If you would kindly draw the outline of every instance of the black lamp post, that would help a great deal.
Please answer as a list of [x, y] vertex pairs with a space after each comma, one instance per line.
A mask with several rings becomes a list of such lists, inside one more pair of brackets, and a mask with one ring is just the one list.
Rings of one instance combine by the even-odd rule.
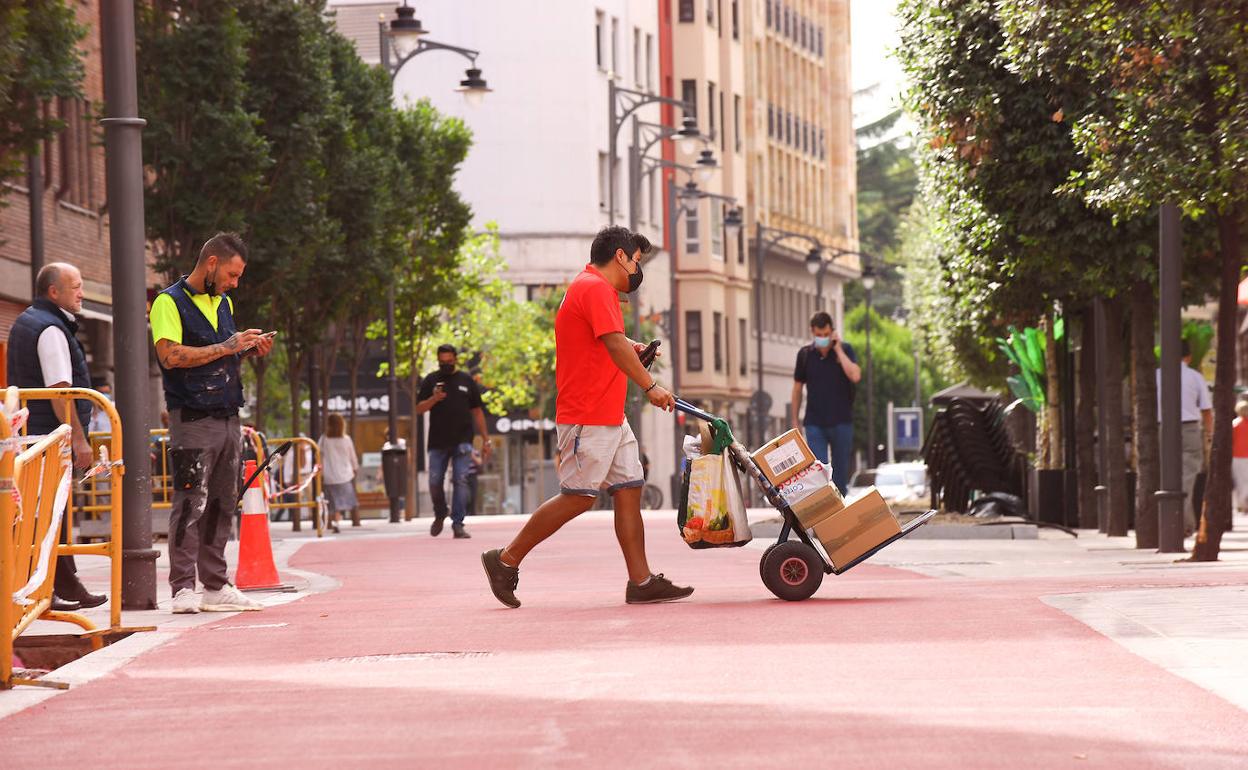
[[[480, 51], [437, 42], [424, 37], [428, 32], [415, 16], [415, 10], [405, 2], [395, 9], [395, 17], [388, 22], [379, 21], [379, 45], [381, 64], [393, 83], [402, 67], [416, 56], [435, 50], [456, 53], [470, 61], [464, 78], [456, 90], [463, 94], [469, 107], [478, 105], [491, 90], [475, 63]], [[407, 449], [399, 441], [397, 422], [398, 394], [396, 373], [397, 361], [395, 345], [395, 290], [391, 280], [387, 293], [387, 352], [388, 360], [387, 383], [389, 405], [388, 414], [388, 440], [382, 451], [382, 465], [384, 485], [389, 502], [389, 522], [400, 523], [400, 501], [406, 490]], [[414, 495], [410, 505], [415, 506], [417, 502]], [[416, 417], [413, 404], [412, 420]]]
[[867, 441], [868, 445], [867, 460], [868, 467], [875, 467], [875, 436], [873, 374], [873, 365], [871, 353], [871, 316], [872, 290], [875, 284], [876, 276], [873, 264], [869, 260], [863, 267], [861, 281], [865, 292], [866, 308], [865, 331], [865, 347], [867, 391]]

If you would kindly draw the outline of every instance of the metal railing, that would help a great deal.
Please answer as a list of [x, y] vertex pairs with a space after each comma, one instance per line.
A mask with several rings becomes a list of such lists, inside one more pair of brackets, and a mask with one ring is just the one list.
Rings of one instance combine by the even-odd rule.
[[[106, 465], [97, 466], [99, 477], [118, 482], [125, 469], [121, 453], [121, 422], [110, 400], [94, 390], [75, 388], [10, 389], [6, 392], [4, 418], [0, 423], [0, 543], [0, 641], [0, 687], [27, 684], [65, 688], [61, 684], [12, 676], [13, 642], [37, 619], [71, 622], [83, 628], [93, 650], [102, 648], [105, 634], [147, 629], [123, 629], [121, 625], [122, 538], [121, 487], [115, 483], [105, 508], [110, 516], [108, 540], [91, 544], [74, 544], [72, 442], [71, 428], [64, 424], [45, 437], [24, 437], [25, 414], [18, 409], [31, 400], [63, 401], [71, 413], [74, 400], [87, 400], [106, 414], [112, 427]], [[93, 622], [77, 613], [50, 610], [57, 555], [90, 555], [110, 558], [110, 620], [108, 629], [97, 629]], [[59, 543], [62, 516], [68, 537], [65, 544]], [[22, 444], [30, 445], [18, 452]]]

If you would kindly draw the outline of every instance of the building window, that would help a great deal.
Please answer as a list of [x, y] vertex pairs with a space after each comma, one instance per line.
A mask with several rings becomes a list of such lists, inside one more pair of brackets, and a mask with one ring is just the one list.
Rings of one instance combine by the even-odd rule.
[[725, 95], [722, 90], [719, 95], [719, 110], [720, 124], [722, 128], [720, 136], [720, 142], [721, 152], [726, 151], [727, 125], [725, 118]]
[[697, 209], [691, 214], [686, 212], [686, 235], [685, 254], [698, 254], [700, 251], [699, 234], [700, 226]]
[[605, 18], [603, 11], [596, 11], [595, 16], [596, 20], [595, 29], [596, 62], [599, 69], [606, 70], [604, 50]]
[[822, 27], [817, 30], [817, 53], [821, 58], [824, 54], [824, 31]]
[[706, 18], [708, 25], [713, 26], [715, 25], [715, 6], [718, 0], [706, 0]]
[[607, 161], [607, 153], [603, 152], [598, 152], [598, 188], [599, 208], [605, 211], [607, 207], [607, 203], [609, 195], [609, 171]]
[[773, 0], [766, 0], [765, 5], [765, 16], [766, 14], [765, 24], [768, 29], [771, 29], [773, 24]]
[[695, 14], [694, 4], [694, 0], [679, 0], [679, 22], [693, 22]]
[[645, 83], [647, 91], [654, 92], [654, 62], [653, 35], [647, 34], [645, 38]]
[[741, 97], [735, 94], [733, 98], [734, 108], [734, 122], [733, 120], [734, 145], [735, 153], [741, 154], [743, 146], [741, 127]]
[[745, 228], [743, 222], [743, 226], [737, 229], [736, 237], [737, 255], [737, 259], [738, 263], [744, 265], [746, 261], [746, 252], [744, 244], [744, 232]]
[[634, 83], [639, 90], [644, 87], [643, 74], [643, 65], [641, 41], [641, 31], [636, 27], [633, 28], [633, 46], [632, 50], [634, 74]]
[[738, 319], [739, 369], [739, 374], [743, 377], [748, 375], [748, 340], [747, 319]]
[[57, 114], [63, 125], [57, 139], [57, 146], [59, 165], [59, 175], [56, 187], [56, 199], [82, 208], [91, 209], [95, 207], [96, 180], [91, 155], [92, 133], [93, 127], [88, 104], [85, 100], [61, 97], [57, 102]]
[[770, 139], [775, 136], [775, 113], [774, 106], [769, 103], [767, 115], [768, 117], [768, 135]]
[[682, 100], [687, 106], [685, 113], [685, 117], [697, 118], [697, 89], [696, 80], [686, 79], [681, 81]]
[[793, 127], [792, 114], [786, 111], [785, 114], [785, 123], [784, 140], [787, 145], [792, 146], [792, 129]]
[[786, 38], [791, 37], [791, 18], [790, 9], [786, 6], [783, 7], [783, 24], [782, 33]]
[[612, 73], [620, 73], [618, 58], [619, 36], [619, 23], [618, 18], [612, 16], [611, 23], [611, 69]]
[[807, 49], [807, 20], [803, 15], [800, 19], [799, 30], [799, 44], [803, 49]]
[[713, 312], [713, 352], [714, 370], [717, 372], [723, 371], [723, 341], [721, 335], [721, 327], [723, 315], [719, 312]]
[[826, 158], [826, 145], [825, 141], [826, 137], [825, 129], [821, 128], [819, 131], [819, 156], [821, 160]]
[[711, 218], [710, 226], [711, 234], [711, 255], [722, 259], [724, 256], [724, 241], [723, 236], [724, 230], [722, 205], [718, 203], [714, 203], [710, 206]]
[[739, 40], [739, 0], [732, 0], [731, 4], [732, 24], [732, 36], [734, 40]]
[[708, 109], [709, 131], [710, 136], [714, 136], [716, 132], [715, 107], [715, 84], [712, 82], [708, 82], [707, 90], [708, 100]]
[[703, 368], [702, 328], [700, 311], [687, 311], [685, 320], [686, 336], [686, 370], [693, 372], [700, 372]]

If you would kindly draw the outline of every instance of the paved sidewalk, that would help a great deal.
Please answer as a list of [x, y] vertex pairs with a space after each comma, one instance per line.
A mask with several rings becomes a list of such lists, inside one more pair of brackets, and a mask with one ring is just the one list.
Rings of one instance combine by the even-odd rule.
[[[515, 516], [470, 519], [471, 541], [427, 537], [428, 519], [401, 525], [376, 524], [321, 541], [284, 538], [275, 548], [316, 592], [262, 613], [194, 617], [203, 624], [176, 628], [170, 616], [126, 613], [127, 624], [163, 618], [158, 645], [138, 634], [104, 652], [118, 659], [112, 670], [88, 673], [74, 689], [0, 720], [6, 768], [47, 767], [46, 742], [62, 756], [89, 756], [101, 767], [341, 766], [536, 767], [596, 765], [607, 767], [773, 766], [779, 762], [856, 767], [1243, 767], [1248, 761], [1248, 716], [1233, 693], [1200, 686], [1193, 659], [1225, 666], [1227, 657], [1187, 642], [1234, 639], [1248, 572], [1234, 539], [1225, 564], [1191, 565], [1131, 550], [1100, 536], [1045, 536], [1035, 541], [902, 541], [844, 576], [829, 578], [813, 599], [795, 605], [773, 599], [757, 578], [759, 547], [692, 553], [677, 539], [670, 512], [646, 517], [653, 568], [698, 587], [687, 603], [646, 607], [623, 605], [624, 573], [608, 515], [592, 513], [578, 520], [534, 553], [521, 574], [519, 611], [503, 610], [485, 589], [478, 552], [504, 541], [520, 524]], [[1184, 643], [1166, 648], [1169, 659], [1138, 645], [1141, 626]], [[24, 692], [0, 692], [0, 708]], [[1107, 623], [1108, 611], [1132, 620]]]

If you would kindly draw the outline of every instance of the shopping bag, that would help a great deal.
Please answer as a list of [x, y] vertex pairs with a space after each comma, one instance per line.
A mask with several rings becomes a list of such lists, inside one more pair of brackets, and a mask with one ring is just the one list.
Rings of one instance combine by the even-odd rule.
[[691, 548], [735, 547], [744, 545], [752, 539], [743, 498], [736, 469], [727, 453], [705, 455], [686, 461], [682, 479], [682, 486], [677, 521], [681, 536]]

